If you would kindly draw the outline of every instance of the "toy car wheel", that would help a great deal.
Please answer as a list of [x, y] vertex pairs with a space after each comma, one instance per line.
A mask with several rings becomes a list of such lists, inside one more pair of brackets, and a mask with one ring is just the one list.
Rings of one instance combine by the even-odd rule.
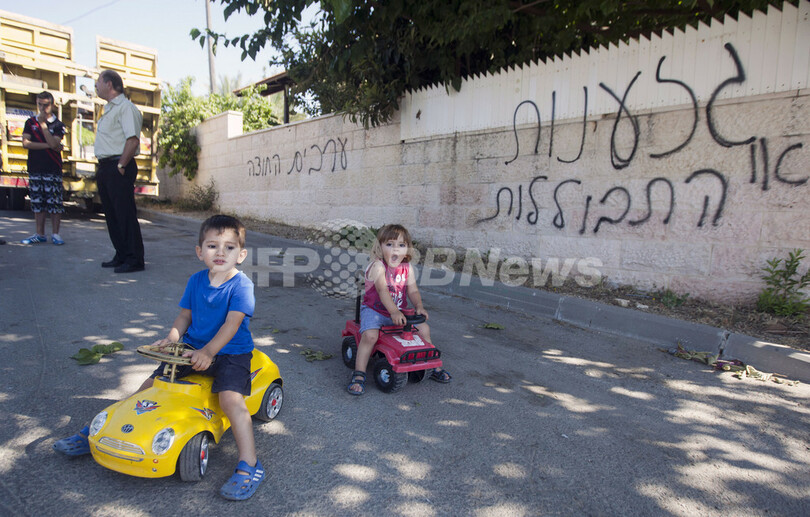
[[357, 344], [355, 339], [352, 335], [344, 338], [342, 346], [342, 355], [343, 361], [346, 366], [351, 369], [355, 369], [355, 363], [357, 352]]
[[273, 382], [266, 390], [260, 407], [255, 416], [260, 420], [265, 421], [271, 421], [276, 417], [282, 408], [283, 398], [283, 390], [280, 384]]
[[207, 469], [209, 454], [209, 446], [210, 440], [207, 432], [201, 432], [190, 439], [183, 448], [178, 459], [178, 469], [180, 477], [183, 481], [200, 481], [203, 477]]
[[421, 370], [408, 373], [408, 382], [413, 383], [418, 383], [422, 381], [426, 376], [428, 370]]
[[398, 391], [404, 387], [407, 382], [409, 376], [405, 373], [396, 373], [388, 362], [384, 357], [379, 357], [374, 363], [373, 371], [374, 375], [374, 379], [379, 389], [386, 393], [392, 393]]

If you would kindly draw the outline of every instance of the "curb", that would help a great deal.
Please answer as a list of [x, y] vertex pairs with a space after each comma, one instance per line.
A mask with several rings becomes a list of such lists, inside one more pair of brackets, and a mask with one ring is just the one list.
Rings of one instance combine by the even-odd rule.
[[[710, 352], [726, 359], [737, 359], [762, 371], [784, 375], [789, 379], [810, 383], [810, 354], [784, 345], [762, 341], [754, 337], [703, 324], [688, 322], [638, 310], [610, 305], [599, 302], [522, 287], [512, 287], [496, 282], [459, 274], [449, 284], [421, 287], [425, 290], [454, 295], [561, 322], [581, 328], [637, 339], [655, 345], [671, 348], [680, 344], [686, 349]], [[429, 279], [447, 274], [441, 270], [430, 269], [427, 273]]]
[[[737, 359], [762, 371], [784, 375], [789, 379], [810, 383], [810, 354], [780, 344], [765, 342], [754, 337], [703, 324], [692, 323], [660, 315], [530, 288], [509, 286], [495, 281], [464, 274], [454, 274], [448, 282], [449, 271], [430, 268], [420, 268], [420, 289], [443, 295], [457, 296], [515, 311], [572, 325], [580, 328], [622, 336], [669, 348], [681, 345], [686, 349], [710, 352], [726, 359]], [[150, 220], [180, 223], [195, 234], [201, 221], [193, 218], [138, 208], [139, 216]], [[273, 236], [273, 240], [279, 244], [317, 248], [311, 244]], [[267, 238], [266, 234], [247, 231], [261, 241]]]

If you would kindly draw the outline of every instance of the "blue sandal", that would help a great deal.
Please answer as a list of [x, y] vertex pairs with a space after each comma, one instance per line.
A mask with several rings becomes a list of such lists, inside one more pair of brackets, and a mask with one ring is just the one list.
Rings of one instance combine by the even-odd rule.
[[[347, 387], [347, 391], [352, 395], [359, 396], [364, 394], [365, 390], [366, 373], [361, 371], [353, 371], [352, 376], [350, 382]], [[351, 388], [356, 385], [360, 386], [360, 390], [356, 391], [351, 389]]]
[[78, 456], [85, 455], [90, 453], [89, 443], [88, 441], [89, 427], [87, 425], [77, 433], [69, 437], [56, 441], [53, 445], [53, 449], [68, 456]]
[[[245, 500], [249, 498], [254, 494], [264, 477], [265, 472], [261, 463], [257, 460], [255, 467], [251, 467], [244, 461], [239, 462], [233, 474], [225, 484], [221, 488], [220, 493], [225, 499], [232, 500]], [[247, 472], [247, 475], [238, 473], [240, 471]]]
[[431, 373], [430, 378], [432, 380], [441, 383], [447, 383], [451, 382], [452, 376], [444, 369], [438, 371], [435, 370]]

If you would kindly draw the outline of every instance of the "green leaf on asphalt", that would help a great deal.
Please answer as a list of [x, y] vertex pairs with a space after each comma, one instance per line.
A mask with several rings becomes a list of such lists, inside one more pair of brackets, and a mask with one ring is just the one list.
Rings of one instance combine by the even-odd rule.
[[321, 351], [316, 351], [308, 348], [301, 351], [300, 354], [305, 356], [306, 360], [310, 362], [317, 360], [321, 361], [322, 360], [326, 360], [331, 358], [333, 354], [325, 354]]
[[123, 350], [123, 345], [119, 342], [113, 342], [107, 345], [95, 345], [91, 350], [95, 353], [106, 355], [113, 353], [117, 351]]
[[77, 354], [71, 356], [71, 358], [77, 360], [78, 364], [82, 365], [86, 365], [95, 364], [99, 362], [103, 354], [91, 351], [90, 349], [85, 348], [81, 348]]
[[106, 345], [94, 345], [92, 349], [82, 348], [74, 355], [70, 357], [77, 361], [79, 365], [86, 365], [97, 364], [104, 355], [107, 355], [125, 349], [122, 343], [116, 341]]
[[505, 327], [502, 325], [495, 323], [487, 323], [482, 326], [482, 327], [486, 329], [503, 330]]

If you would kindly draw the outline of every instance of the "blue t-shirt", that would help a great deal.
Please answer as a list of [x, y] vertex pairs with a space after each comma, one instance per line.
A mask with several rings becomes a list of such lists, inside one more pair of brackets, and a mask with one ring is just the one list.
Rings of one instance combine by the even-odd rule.
[[229, 311], [238, 311], [246, 314], [238, 330], [230, 342], [219, 351], [217, 355], [226, 354], [232, 355], [250, 353], [254, 346], [248, 323], [255, 307], [254, 284], [244, 273], [240, 272], [228, 281], [217, 287], [211, 287], [207, 269], [197, 272], [190, 277], [179, 306], [192, 312], [192, 321], [183, 338], [185, 342], [198, 349], [204, 347], [217, 333], [224, 323]]

